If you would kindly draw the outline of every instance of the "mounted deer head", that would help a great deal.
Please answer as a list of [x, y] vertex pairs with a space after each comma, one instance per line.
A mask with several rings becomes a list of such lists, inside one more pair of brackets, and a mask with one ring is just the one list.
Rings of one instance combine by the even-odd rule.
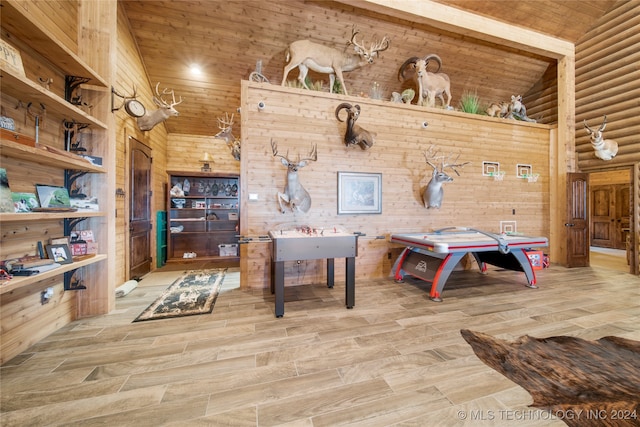
[[[454, 171], [456, 175], [461, 176], [456, 168], [461, 168], [470, 162], [461, 163], [457, 163], [459, 156], [451, 164], [451, 154], [447, 156], [436, 151], [434, 153], [434, 148], [432, 145], [428, 151], [423, 153], [426, 161], [433, 169], [432, 177], [425, 189], [423, 193], [423, 202], [426, 208], [440, 208], [443, 197], [443, 190], [442, 185], [447, 182], [451, 182], [454, 180], [445, 171], [446, 167]], [[435, 165], [439, 161], [441, 167]]]
[[618, 151], [618, 143], [614, 140], [607, 139], [603, 141], [603, 132], [606, 126], [606, 116], [605, 114], [603, 122], [599, 129], [596, 131], [592, 130], [587, 124], [585, 119], [584, 122], [584, 126], [588, 134], [590, 135], [592, 147], [594, 148], [596, 157], [597, 157], [603, 160], [612, 160], [616, 155]]
[[[147, 111], [144, 116], [138, 118], [137, 121], [138, 128], [142, 131], [149, 131], [159, 123], [167, 119], [172, 116], [178, 116], [179, 112], [174, 107], [182, 102], [182, 96], [176, 103], [174, 90], [169, 91], [166, 87], [161, 94], [159, 91], [159, 81], [155, 88], [156, 96], [152, 97], [154, 102], [160, 108], [151, 112]], [[163, 95], [167, 95], [171, 93], [172, 99], [171, 104], [163, 99]]]
[[309, 194], [300, 183], [298, 179], [298, 170], [306, 165], [308, 161], [317, 161], [317, 145], [313, 145], [307, 157], [301, 159], [299, 154], [296, 162], [291, 161], [288, 157], [288, 153], [284, 156], [278, 154], [277, 145], [275, 141], [271, 140], [272, 152], [274, 157], [280, 157], [283, 165], [287, 167], [287, 182], [283, 193], [278, 192], [277, 197], [281, 212], [286, 214], [285, 205], [293, 211], [300, 211], [306, 214], [309, 210], [311, 205], [311, 198]]
[[241, 146], [240, 139], [236, 138], [232, 133], [232, 130], [234, 115], [233, 113], [230, 118], [226, 112], [225, 114], [225, 118], [218, 118], [218, 126], [220, 130], [213, 138], [224, 139], [230, 149], [233, 156], [235, 160], [240, 160], [240, 152]]
[[309, 69], [319, 73], [328, 73], [330, 78], [330, 92], [333, 92], [336, 75], [346, 96], [347, 92], [343, 77], [343, 72], [352, 71], [367, 64], [373, 63], [378, 54], [389, 48], [390, 40], [386, 35], [381, 41], [371, 44], [369, 48], [364, 47], [364, 43], [358, 43], [355, 38], [358, 33], [354, 26], [352, 30], [352, 36], [346, 45], [353, 45], [355, 54], [348, 53], [307, 40], [299, 40], [292, 43], [287, 50], [286, 59], [288, 63], [284, 68], [282, 86], [286, 86], [286, 80], [289, 73], [293, 68], [298, 67], [299, 71], [298, 79], [305, 88], [309, 89], [305, 81]]

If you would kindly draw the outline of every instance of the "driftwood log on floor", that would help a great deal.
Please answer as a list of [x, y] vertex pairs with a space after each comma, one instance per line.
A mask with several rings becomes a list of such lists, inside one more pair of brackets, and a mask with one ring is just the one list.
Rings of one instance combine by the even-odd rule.
[[461, 330], [461, 335], [471, 346], [478, 357], [486, 364], [526, 389], [533, 398], [532, 406], [550, 411], [570, 426], [640, 426], [640, 342], [612, 336], [604, 337], [594, 342], [570, 336], [559, 336], [547, 338], [536, 338], [524, 336], [513, 342], [497, 339], [483, 333]]

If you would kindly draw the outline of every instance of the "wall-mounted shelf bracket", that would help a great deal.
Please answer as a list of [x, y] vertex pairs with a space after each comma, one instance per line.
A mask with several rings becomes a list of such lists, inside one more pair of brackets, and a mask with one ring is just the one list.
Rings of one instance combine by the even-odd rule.
[[77, 270], [78, 269], [74, 269], [64, 273], [64, 290], [80, 290], [87, 289], [82, 280], [80, 279], [75, 279], [74, 281], [74, 276]]

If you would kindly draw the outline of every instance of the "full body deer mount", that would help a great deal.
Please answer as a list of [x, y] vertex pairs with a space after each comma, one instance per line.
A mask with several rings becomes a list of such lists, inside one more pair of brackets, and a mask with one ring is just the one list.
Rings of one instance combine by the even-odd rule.
[[585, 119], [584, 122], [584, 126], [591, 139], [591, 144], [595, 151], [595, 156], [603, 160], [612, 160], [616, 155], [618, 151], [618, 143], [614, 140], [609, 139], [603, 140], [603, 136], [602, 132], [605, 130], [606, 124], [606, 114], [602, 124], [597, 131], [592, 130], [587, 124]]
[[346, 45], [353, 45], [356, 54], [352, 54], [308, 40], [300, 40], [292, 42], [288, 48], [286, 56], [287, 65], [285, 65], [282, 86], [286, 86], [286, 80], [289, 73], [293, 68], [298, 67], [299, 71], [298, 79], [305, 88], [309, 89], [305, 81], [309, 69], [319, 73], [329, 74], [330, 82], [330, 92], [333, 92], [336, 75], [346, 96], [348, 94], [344, 83], [343, 72], [352, 71], [367, 64], [371, 64], [378, 55], [389, 47], [390, 39], [385, 36], [380, 42], [372, 43], [368, 49], [362, 44], [356, 41], [357, 30], [353, 28], [351, 38]]
[[233, 124], [234, 114], [229, 117], [228, 113], [225, 113], [225, 118], [218, 118], [218, 126], [220, 130], [213, 138], [221, 139], [225, 140], [226, 144], [230, 149], [233, 156], [235, 160], [240, 160], [241, 144], [240, 139], [235, 138], [235, 137], [232, 133], [232, 128]]
[[[450, 79], [448, 75], [439, 72], [442, 65], [442, 60], [437, 54], [431, 54], [422, 59], [416, 57], [412, 57], [406, 60], [399, 69], [398, 78], [401, 81], [405, 79], [404, 73], [409, 65], [414, 69], [414, 79], [416, 80], [418, 97], [417, 105], [431, 107], [435, 107], [435, 97], [439, 98], [444, 108], [448, 108], [451, 100]], [[434, 72], [428, 72], [427, 67], [431, 59], [438, 63], [438, 69]], [[443, 94], [446, 94], [447, 100], [445, 104]]]
[[283, 165], [287, 167], [287, 181], [285, 187], [284, 192], [278, 192], [277, 197], [281, 212], [286, 214], [285, 205], [293, 212], [299, 211], [305, 213], [309, 211], [311, 204], [311, 198], [308, 192], [300, 183], [298, 177], [298, 170], [306, 165], [308, 161], [317, 161], [317, 145], [313, 145], [307, 157], [301, 159], [299, 154], [296, 162], [291, 161], [288, 157], [288, 153], [284, 156], [278, 154], [277, 145], [275, 141], [271, 140], [272, 152], [274, 157], [280, 157]]
[[364, 129], [355, 123], [359, 116], [361, 108], [358, 104], [352, 106], [350, 103], [342, 103], [336, 108], [335, 113], [337, 119], [341, 122], [343, 121], [340, 117], [340, 113], [343, 109], [347, 111], [347, 125], [344, 140], [346, 146], [348, 147], [352, 145], [359, 145], [364, 150], [370, 148], [374, 143], [375, 134]]
[[[426, 161], [433, 169], [432, 177], [425, 189], [423, 193], [423, 202], [426, 208], [440, 208], [442, 201], [444, 192], [442, 186], [445, 182], [451, 182], [454, 180], [445, 171], [446, 167], [454, 171], [456, 175], [461, 176], [456, 168], [461, 168], [470, 162], [461, 163], [457, 163], [459, 156], [451, 163], [452, 154], [447, 156], [434, 151], [433, 145], [428, 151], [423, 153]], [[439, 169], [434, 163], [439, 161], [440, 165]]]
[[[138, 128], [142, 131], [149, 131], [159, 123], [164, 121], [173, 116], [178, 116], [179, 112], [174, 107], [182, 102], [182, 97], [180, 97], [180, 101], [176, 102], [175, 97], [174, 90], [169, 91], [166, 87], [161, 94], [159, 91], [159, 81], [155, 88], [156, 96], [153, 96], [154, 103], [160, 107], [152, 112], [147, 111], [144, 116], [138, 118], [137, 121]], [[169, 103], [163, 99], [163, 95], [167, 95], [171, 93], [172, 99], [172, 103]]]

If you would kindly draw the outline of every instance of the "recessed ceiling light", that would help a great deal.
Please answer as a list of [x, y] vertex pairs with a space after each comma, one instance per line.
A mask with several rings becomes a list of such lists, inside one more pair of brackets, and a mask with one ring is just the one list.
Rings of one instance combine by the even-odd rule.
[[202, 74], [202, 70], [200, 66], [197, 64], [191, 64], [190, 67], [190, 72], [193, 74], [198, 75]]

